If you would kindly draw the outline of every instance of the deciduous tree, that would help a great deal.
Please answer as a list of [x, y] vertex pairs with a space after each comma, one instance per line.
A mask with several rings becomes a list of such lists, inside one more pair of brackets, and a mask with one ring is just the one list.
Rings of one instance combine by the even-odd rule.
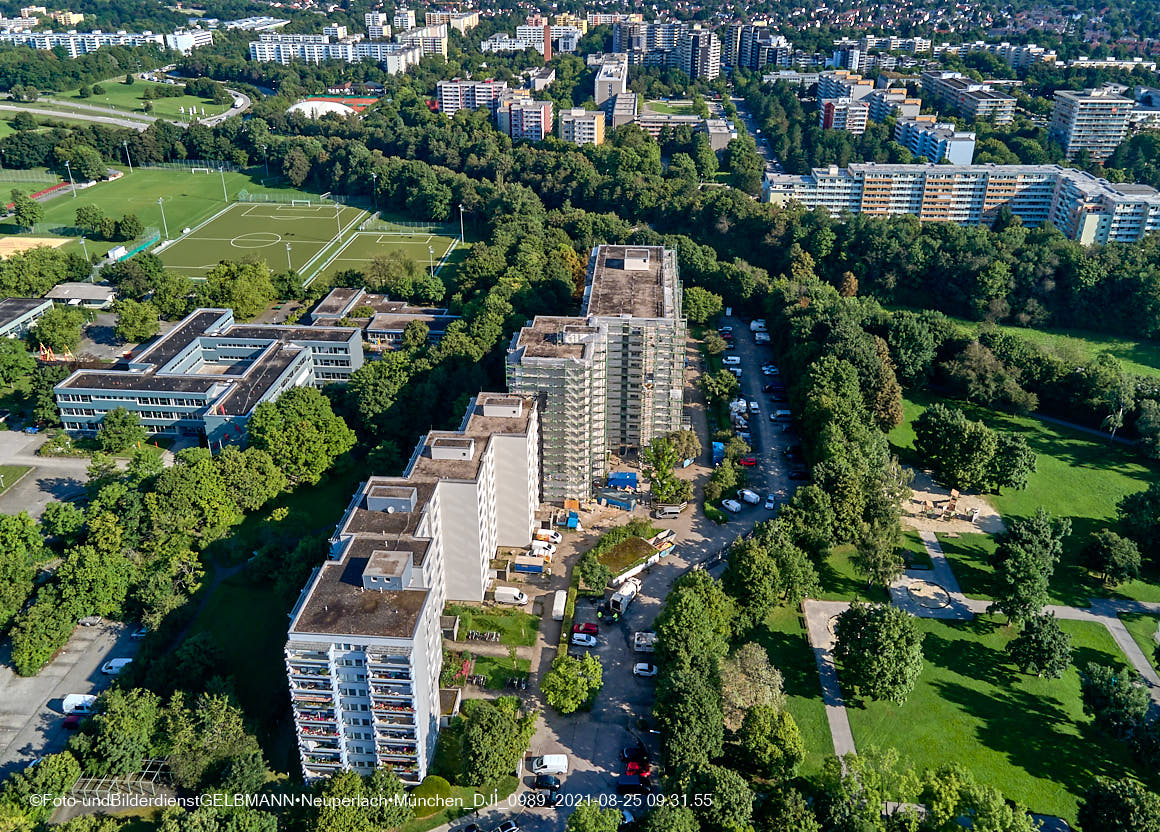
[[841, 665], [843, 681], [862, 696], [902, 704], [907, 698], [924, 666], [922, 647], [923, 636], [912, 616], [893, 606], [867, 604], [855, 601], [848, 610], [840, 614], [835, 626], [836, 643], [833, 652]]
[[1027, 619], [1019, 636], [1008, 644], [1007, 651], [1018, 668], [1025, 673], [1032, 673], [1040, 677], [1059, 678], [1071, 663], [1071, 637], [1061, 629], [1053, 614], [1048, 613], [1035, 615]]
[[299, 387], [285, 392], [275, 400], [259, 404], [248, 424], [249, 441], [252, 446], [266, 451], [292, 484], [302, 482], [316, 484], [337, 458], [354, 447], [355, 436], [343, 419], [334, 413], [329, 402], [317, 388]]

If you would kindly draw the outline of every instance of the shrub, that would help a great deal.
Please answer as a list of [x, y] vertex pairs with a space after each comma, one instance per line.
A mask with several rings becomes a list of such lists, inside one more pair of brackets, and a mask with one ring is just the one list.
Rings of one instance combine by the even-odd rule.
[[451, 796], [452, 790], [451, 784], [445, 778], [435, 775], [428, 775], [411, 793], [411, 799], [414, 804], [416, 817], [426, 817], [442, 809]]

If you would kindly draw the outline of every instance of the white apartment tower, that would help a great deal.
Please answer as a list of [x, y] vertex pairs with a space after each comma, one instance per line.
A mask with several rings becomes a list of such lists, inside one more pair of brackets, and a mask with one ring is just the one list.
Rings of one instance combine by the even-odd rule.
[[716, 34], [695, 25], [692, 29], [684, 30], [680, 33], [677, 43], [677, 50], [679, 66], [692, 79], [715, 79], [720, 75], [721, 55], [721, 43]]
[[589, 261], [582, 317], [538, 317], [514, 336], [507, 355], [508, 388], [522, 395], [537, 396], [542, 416], [543, 491], [545, 500], [586, 499], [591, 493], [593, 482], [607, 472], [609, 455], [621, 456], [646, 446], [654, 438], [679, 430], [682, 420], [686, 327], [675, 251], [661, 247], [603, 245], [595, 247]]
[[404, 9], [400, 8], [395, 13], [392, 20], [393, 28], [399, 32], [407, 31], [416, 27], [416, 15], [414, 10]]
[[442, 635], [438, 619], [447, 600], [481, 601], [488, 584], [488, 568], [497, 546], [523, 547], [529, 545], [539, 498], [539, 425], [535, 402], [531, 398], [482, 392], [474, 399], [458, 431], [430, 433], [416, 449], [402, 477], [372, 477], [357, 491], [333, 536], [328, 560], [314, 571], [293, 610], [284, 654], [302, 770], [308, 782], [346, 768], [369, 771], [383, 766], [411, 785], [426, 776], [434, 750], [442, 707], [439, 682], [442, 660]]
[[1093, 161], [1101, 161], [1110, 157], [1127, 136], [1129, 118], [1135, 104], [1134, 100], [1105, 89], [1088, 89], [1083, 91], [1060, 90], [1056, 91], [1053, 117], [1049, 132], [1050, 137], [1061, 145], [1068, 159], [1072, 159], [1085, 150]]

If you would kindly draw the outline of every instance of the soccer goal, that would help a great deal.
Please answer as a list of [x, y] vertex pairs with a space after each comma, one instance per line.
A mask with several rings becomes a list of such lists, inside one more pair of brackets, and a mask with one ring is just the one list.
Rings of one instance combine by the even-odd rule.
[[212, 172], [211, 168], [207, 167], [194, 167], [190, 169], [192, 174], [204, 173], [205, 174], [211, 174]]
[[292, 208], [293, 207], [311, 207], [314, 203], [310, 200], [291, 200], [290, 204]]

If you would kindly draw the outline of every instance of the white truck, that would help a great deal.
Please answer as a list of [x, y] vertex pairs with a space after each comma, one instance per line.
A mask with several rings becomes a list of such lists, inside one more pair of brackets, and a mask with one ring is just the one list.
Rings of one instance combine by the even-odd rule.
[[71, 693], [63, 696], [62, 706], [62, 710], [65, 715], [69, 715], [74, 713], [83, 714], [88, 714], [93, 712], [97, 698], [97, 696], [90, 694]]
[[643, 587], [639, 579], [633, 578], [627, 578], [612, 596], [609, 601], [609, 609], [614, 613], [623, 614]]
[[528, 604], [528, 599], [527, 595], [516, 587], [504, 586], [497, 586], [494, 592], [495, 603], [521, 606]]
[[565, 616], [567, 605], [567, 590], [557, 590], [554, 596], [552, 618], [557, 621], [562, 621]]
[[657, 640], [657, 636], [655, 632], [635, 632], [633, 640], [633, 650], [637, 652], [643, 652], [650, 653], [655, 652], [655, 645]]

